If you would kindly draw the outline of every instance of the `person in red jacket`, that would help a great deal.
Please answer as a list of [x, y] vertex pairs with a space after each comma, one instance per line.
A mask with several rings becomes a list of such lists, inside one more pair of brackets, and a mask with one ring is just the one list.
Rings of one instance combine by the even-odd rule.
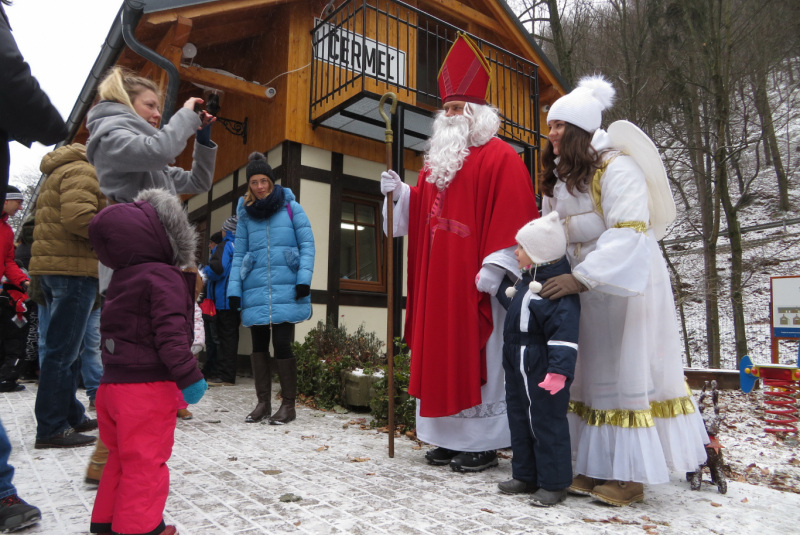
[[0, 267], [0, 280], [4, 275], [6, 279], [0, 297], [3, 301], [0, 307], [0, 392], [11, 392], [25, 389], [17, 383], [21, 363], [24, 358], [27, 333], [21, 328], [24, 324], [23, 314], [26, 310], [24, 303], [27, 299], [25, 291], [29, 282], [28, 276], [20, 268], [15, 260], [14, 232], [6, 221], [22, 208], [23, 196], [15, 186], [9, 186], [0, 224], [0, 249], [2, 256], [2, 267]]
[[18, 188], [8, 185], [6, 197], [3, 208], [2, 217], [0, 221], [0, 255], [2, 258], [2, 265], [0, 265], [0, 279], [4, 276], [14, 285], [27, 290], [29, 279], [15, 262], [14, 230], [8, 225], [8, 219], [13, 216], [22, 208], [23, 200], [23, 195]]

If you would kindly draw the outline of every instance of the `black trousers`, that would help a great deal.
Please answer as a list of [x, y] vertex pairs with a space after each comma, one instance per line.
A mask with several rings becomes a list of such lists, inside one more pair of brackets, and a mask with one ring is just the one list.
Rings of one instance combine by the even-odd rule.
[[534, 484], [547, 490], [556, 491], [569, 487], [572, 481], [572, 467], [570, 437], [567, 416], [571, 379], [566, 380], [565, 388], [553, 395], [537, 385], [546, 377], [548, 364], [542, 353], [526, 349], [523, 355], [518, 344], [503, 343], [503, 364], [505, 375], [506, 398], [513, 456], [512, 463], [512, 478]]
[[27, 323], [20, 328], [11, 320], [16, 314], [14, 310], [9, 308], [4, 307], [0, 313], [0, 382], [15, 382], [20, 376], [21, 367], [25, 357], [25, 349], [30, 325]]
[[215, 316], [209, 316], [204, 314], [203, 317], [206, 345], [205, 354], [205, 362], [202, 369], [203, 373], [206, 378], [216, 377], [218, 374], [218, 350], [219, 340], [217, 334], [216, 321]]
[[220, 379], [225, 382], [235, 383], [238, 355], [240, 316], [239, 310], [218, 310], [215, 317], [217, 336], [219, 341], [217, 355], [217, 369]]
[[254, 353], [264, 353], [269, 354], [269, 348], [271, 336], [271, 330], [274, 335], [273, 344], [275, 351], [275, 358], [280, 359], [288, 359], [294, 357], [292, 350], [292, 343], [294, 339], [294, 324], [286, 322], [282, 323], [267, 325], [255, 325], [251, 327], [252, 346]]

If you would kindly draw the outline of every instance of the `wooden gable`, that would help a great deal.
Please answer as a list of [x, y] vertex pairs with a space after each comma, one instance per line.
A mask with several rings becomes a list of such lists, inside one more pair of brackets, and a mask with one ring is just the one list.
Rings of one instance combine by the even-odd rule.
[[[220, 116], [248, 124], [247, 144], [220, 125], [214, 126], [213, 137], [221, 147], [217, 160], [215, 181], [242, 166], [250, 152], [269, 150], [285, 140], [377, 162], [383, 159], [385, 150], [382, 142], [346, 134], [340, 131], [316, 127], [310, 122], [309, 97], [311, 91], [312, 31], [328, 3], [321, 0], [222, 0], [149, 13], [143, 17], [135, 31], [139, 40], [178, 66], [181, 78], [178, 106], [191, 96], [203, 96], [202, 86], [215, 88], [223, 92]], [[539, 114], [542, 105], [550, 103], [564, 92], [559, 79], [500, 0], [409, 0], [406, 5], [429, 14], [538, 65]], [[151, 77], [166, 88], [167, 79], [163, 71], [126, 48], [117, 63]], [[405, 168], [415, 170], [422, 166], [420, 151], [406, 150]], [[429, 103], [419, 102], [411, 95], [398, 92], [399, 100], [427, 109], [433, 109]], [[181, 59], [181, 49], [187, 42], [198, 48], [194, 59]], [[385, 11], [386, 0], [356, 0]], [[191, 165], [191, 147], [176, 162], [183, 167]], [[376, 27], [367, 27], [365, 34], [383, 38], [378, 22]], [[384, 91], [378, 80], [368, 88], [379, 94]], [[77, 142], [84, 140], [87, 133], [83, 127], [76, 137]], [[272, 99], [266, 95], [267, 85], [276, 91]], [[409, 56], [415, 51], [411, 40], [406, 45]]]

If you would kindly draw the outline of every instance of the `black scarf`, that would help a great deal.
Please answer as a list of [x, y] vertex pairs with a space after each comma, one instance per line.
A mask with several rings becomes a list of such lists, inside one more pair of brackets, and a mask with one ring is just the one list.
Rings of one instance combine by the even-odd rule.
[[281, 185], [274, 185], [273, 190], [270, 194], [263, 198], [256, 201], [249, 205], [245, 204], [245, 211], [254, 219], [267, 219], [279, 211], [285, 205], [285, 192]]

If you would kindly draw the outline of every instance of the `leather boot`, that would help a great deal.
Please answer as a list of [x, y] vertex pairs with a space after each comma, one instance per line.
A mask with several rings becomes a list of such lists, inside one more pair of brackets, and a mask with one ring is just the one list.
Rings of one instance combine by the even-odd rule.
[[90, 463], [87, 469], [85, 480], [85, 483], [90, 484], [99, 484], [103, 471], [108, 459], [109, 451], [105, 446], [103, 442], [98, 438], [95, 450], [90, 459]]
[[616, 506], [626, 506], [638, 501], [643, 501], [644, 497], [643, 490], [643, 484], [635, 482], [607, 481], [609, 482], [595, 487], [590, 494], [593, 497], [605, 503]]
[[269, 423], [275, 425], [280, 425], [288, 423], [296, 419], [295, 403], [297, 384], [297, 365], [295, 357], [287, 359], [273, 359], [278, 372], [281, 389], [282, 402], [277, 412], [269, 418]]
[[594, 487], [605, 484], [606, 480], [594, 478], [579, 474], [574, 477], [571, 485], [567, 490], [572, 494], [589, 496], [594, 488]]
[[268, 417], [271, 413], [271, 388], [272, 384], [271, 363], [272, 359], [268, 353], [253, 353], [250, 357], [252, 370], [255, 382], [255, 388], [258, 402], [254, 410], [246, 417], [245, 422], [250, 423], [258, 422]]

